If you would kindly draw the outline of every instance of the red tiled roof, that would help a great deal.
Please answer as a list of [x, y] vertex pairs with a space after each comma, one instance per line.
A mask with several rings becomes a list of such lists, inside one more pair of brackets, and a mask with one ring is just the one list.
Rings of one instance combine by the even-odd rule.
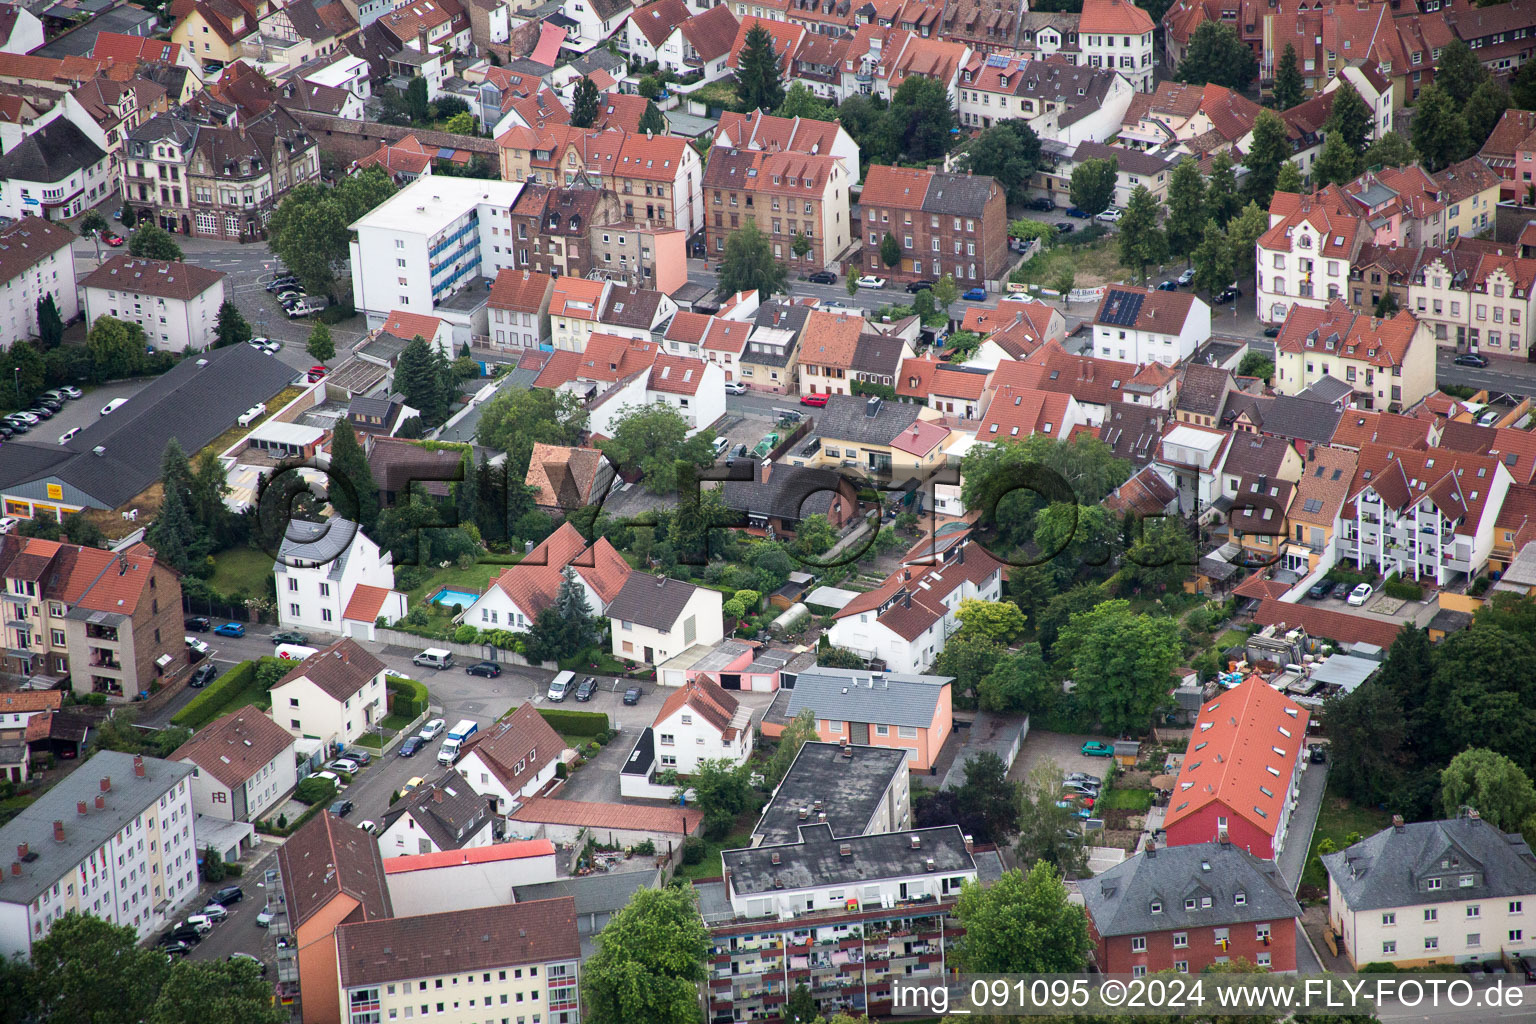
[[707, 676], [697, 676], [683, 686], [673, 691], [664, 703], [653, 721], [653, 726], [660, 726], [668, 718], [687, 705], [714, 727], [725, 740], [734, 739], [737, 731], [731, 723], [739, 708], [740, 702]]
[[59, 709], [62, 705], [62, 692], [55, 691], [17, 691], [0, 694], [0, 714], [27, 714]]
[[1394, 642], [1401, 628], [1396, 623], [1359, 614], [1299, 603], [1287, 603], [1272, 599], [1264, 599], [1255, 612], [1253, 621], [1260, 626], [1272, 625], [1304, 628], [1308, 634], [1342, 643], [1366, 642], [1388, 649]]
[[554, 855], [555, 847], [547, 837], [527, 840], [501, 842], [488, 846], [465, 849], [445, 850], [422, 854], [407, 855], [388, 858], [382, 862], [387, 876], [411, 871], [489, 863]]
[[1277, 348], [1288, 353], [1335, 354], [1342, 358], [1367, 362], [1380, 367], [1400, 366], [1405, 360], [1418, 328], [1418, 321], [1409, 311], [1401, 311], [1389, 319], [1381, 319], [1365, 314], [1352, 312], [1341, 300], [1335, 300], [1327, 309], [1319, 310], [1301, 306], [1293, 306], [1276, 341]]
[[1083, 0], [1078, 29], [1079, 36], [1085, 33], [1136, 34], [1152, 33], [1155, 24], [1147, 13], [1127, 0]]
[[681, 25], [681, 32], [703, 61], [708, 62], [730, 53], [738, 28], [738, 20], [727, 5], [720, 4], [690, 18]]
[[697, 394], [708, 364], [702, 359], [657, 352], [647, 385], [649, 391], [691, 395]]
[[891, 441], [891, 448], [921, 457], [925, 457], [948, 438], [950, 430], [938, 424], [922, 420], [915, 420], [909, 429], [905, 429]]
[[535, 312], [539, 311], [555, 280], [551, 275], [522, 270], [504, 268], [499, 271], [492, 286], [488, 302], [491, 307], [522, 312]]
[[1043, 433], [1053, 437], [1059, 437], [1066, 421], [1069, 409], [1070, 396], [1026, 388], [1010, 387], [998, 389], [981, 420], [975, 436], [978, 441], [1008, 440], [1028, 437], [1036, 433]]
[[634, 11], [630, 16], [630, 21], [645, 37], [652, 47], [657, 47], [664, 43], [674, 30], [690, 17], [690, 12], [683, 0], [656, 0]]
[[529, 552], [519, 564], [505, 568], [489, 585], [502, 590], [530, 620], [555, 601], [564, 567], [571, 566], [606, 604], [618, 595], [631, 569], [606, 538], [600, 538], [589, 548], [578, 530], [571, 523], [563, 523], [552, 535]]
[[919, 209], [924, 201], [933, 174], [924, 169], [871, 165], [867, 171], [859, 201], [862, 208], [867, 210], [871, 207], [889, 207], [899, 209]]
[[169, 756], [172, 761], [189, 760], [231, 790], [240, 787], [296, 742], [292, 734], [254, 706], [247, 706], [228, 713], [203, 728]]
[[799, 359], [802, 364], [850, 369], [865, 322], [862, 317], [844, 312], [836, 313], [813, 309], [808, 315], [801, 336]]
[[350, 620], [371, 623], [375, 622], [384, 603], [391, 593], [388, 589], [369, 585], [358, 584], [355, 588], [343, 614], [343, 620]]
[[385, 332], [406, 340], [419, 336], [430, 342], [434, 340], [442, 322], [440, 318], [393, 309], [381, 329]]
[[558, 759], [565, 747], [564, 741], [530, 703], [525, 702], [509, 715], [473, 736], [464, 747], [464, 758], [477, 754], [510, 794], [516, 794], [552, 762]]
[[626, 804], [575, 801], [534, 796], [508, 816], [509, 820], [543, 824], [583, 826], [598, 830], [617, 829], [673, 834], [691, 835], [697, 831], [703, 820], [702, 812], [693, 808], [645, 806]]
[[746, 36], [754, 27], [761, 27], [772, 36], [772, 47], [782, 70], [787, 71], [794, 52], [806, 35], [806, 28], [780, 20], [769, 20], [750, 15], [741, 19], [731, 46], [727, 66], [733, 69], [738, 68], [740, 54], [745, 44]]

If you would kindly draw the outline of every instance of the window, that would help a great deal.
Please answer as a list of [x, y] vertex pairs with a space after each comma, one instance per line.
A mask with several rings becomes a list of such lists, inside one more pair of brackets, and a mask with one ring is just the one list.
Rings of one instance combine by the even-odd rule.
[[1466, 945], [1469, 947], [1475, 947], [1480, 945], [1481, 933], [1468, 933], [1466, 939]]
[[1177, 932], [1173, 934], [1172, 941], [1173, 948], [1180, 949], [1188, 947], [1188, 940], [1187, 933], [1181, 932]]
[[1146, 938], [1143, 936], [1136, 936], [1131, 938], [1131, 952], [1146, 952]]
[[1480, 916], [1480, 905], [1474, 905], [1476, 904], [1467, 906], [1466, 911], [1466, 916], [1469, 918], [1476, 918]]
[[1425, 950], [1434, 950], [1438, 949], [1438, 938], [1433, 936], [1424, 938], [1424, 946]]
[[1395, 941], [1384, 941], [1382, 944], [1382, 950], [1383, 954], [1395, 954], [1397, 950], [1397, 945]]
[[1442, 885], [1442, 880], [1438, 878], [1429, 878], [1426, 887], [1429, 891], [1436, 891], [1441, 889]]
[[880, 736], [889, 736], [889, 725], [875, 725], [875, 735]]
[[1513, 942], [1523, 941], [1523, 929], [1512, 929], [1508, 931], [1508, 941]]
[[1432, 922], [1438, 920], [1438, 912], [1437, 908], [1426, 908], [1423, 913], [1423, 918], [1425, 922]]
[[1518, 914], [1523, 912], [1523, 901], [1517, 900], [1511, 900], [1508, 904], [1508, 913], [1513, 914]]
[[1395, 925], [1396, 921], [1396, 917], [1395, 912], [1386, 912], [1382, 914], [1382, 926], [1388, 926]]

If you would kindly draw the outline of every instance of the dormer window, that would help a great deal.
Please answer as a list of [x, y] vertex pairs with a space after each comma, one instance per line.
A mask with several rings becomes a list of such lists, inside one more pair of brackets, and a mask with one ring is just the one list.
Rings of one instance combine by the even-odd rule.
[[1429, 891], [1439, 891], [1442, 887], [1442, 880], [1439, 878], [1429, 878], [1426, 883], [1426, 889]]
[[1161, 901], [1153, 900], [1150, 904], [1150, 913], [1154, 914], [1158, 914], [1162, 913], [1163, 907]]

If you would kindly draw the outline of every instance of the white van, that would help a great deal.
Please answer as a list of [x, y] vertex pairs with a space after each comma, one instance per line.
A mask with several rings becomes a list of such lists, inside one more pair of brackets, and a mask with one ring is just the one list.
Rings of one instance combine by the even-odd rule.
[[275, 649], [275, 656], [282, 659], [303, 661], [317, 652], [317, 648], [294, 644], [280, 644]]
[[428, 649], [422, 651], [413, 657], [413, 664], [429, 667], [440, 670], [446, 669], [453, 664], [453, 653], [443, 649]]
[[100, 415], [105, 416], [110, 414], [128, 403], [129, 399], [125, 398], [118, 398], [111, 401], [101, 409]]
[[83, 428], [79, 427], [75, 427], [67, 431], [59, 437], [59, 444], [66, 444], [72, 439], [80, 433]]
[[572, 671], [562, 671], [555, 676], [550, 685], [547, 692], [547, 698], [553, 702], [563, 702], [573, 683], [576, 674]]

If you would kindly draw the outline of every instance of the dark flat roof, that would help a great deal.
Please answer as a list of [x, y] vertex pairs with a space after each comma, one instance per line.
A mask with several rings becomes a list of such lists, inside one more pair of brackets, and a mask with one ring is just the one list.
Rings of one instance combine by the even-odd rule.
[[[908, 771], [905, 748], [850, 745], [852, 757], [843, 757], [837, 744], [812, 742], [805, 743], [753, 831], [765, 844], [796, 843], [800, 825], [817, 822], [823, 813], [834, 837], [862, 835], [897, 773]], [[799, 817], [801, 808], [810, 809], [806, 820]]]

